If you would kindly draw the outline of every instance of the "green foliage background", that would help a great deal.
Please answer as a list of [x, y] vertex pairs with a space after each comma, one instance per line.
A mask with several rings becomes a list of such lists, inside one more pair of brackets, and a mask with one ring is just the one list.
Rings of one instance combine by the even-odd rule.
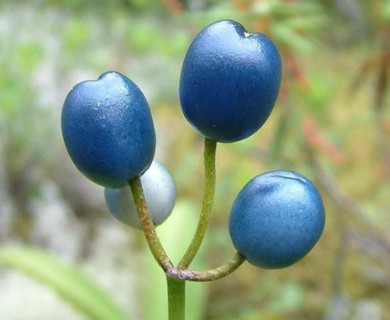
[[[361, 312], [361, 305], [367, 305], [384, 319], [390, 319], [390, 309], [387, 302], [390, 292], [390, 239], [388, 234], [390, 207], [390, 110], [389, 106], [390, 48], [390, 2], [386, 0], [364, 1], [288, 1], [278, 0], [192, 1], [166, 0], [84, 1], [62, 0], [40, 1], [5, 1], [0, 2], [0, 25], [0, 174], [2, 195], [7, 198], [0, 205], [0, 217], [5, 215], [5, 203], [10, 204], [11, 222], [0, 230], [0, 245], [5, 247], [11, 242], [35, 245], [54, 254], [58, 253], [33, 240], [34, 216], [31, 212], [31, 201], [43, 196], [41, 187], [47, 180], [56, 185], [72, 216], [84, 226], [87, 234], [81, 253], [90, 254], [88, 244], [96, 241], [94, 227], [111, 219], [103, 203], [83, 195], [84, 178], [76, 179], [62, 142], [59, 119], [63, 100], [72, 86], [82, 80], [96, 78], [108, 69], [122, 72], [138, 84], [145, 93], [151, 105], [158, 136], [157, 158], [170, 170], [176, 181], [181, 206], [189, 206], [200, 201], [202, 190], [202, 139], [187, 123], [181, 113], [177, 92], [181, 63], [192, 38], [207, 24], [219, 19], [237, 19], [249, 30], [264, 32], [276, 41], [282, 55], [284, 72], [282, 89], [274, 112], [265, 126], [253, 136], [239, 143], [219, 145], [217, 157], [217, 182], [216, 205], [211, 227], [199, 264], [209, 268], [224, 263], [233, 251], [227, 231], [228, 214], [235, 195], [249, 179], [262, 172], [281, 168], [299, 171], [312, 179], [324, 195], [327, 212], [327, 224], [323, 239], [304, 260], [286, 270], [268, 271], [256, 269], [246, 264], [228, 278], [209, 284], [198, 295], [197, 319], [355, 319]], [[131, 256], [133, 250], [148, 258], [141, 234], [126, 229], [132, 239], [132, 248], [122, 253]], [[132, 291], [140, 309], [148, 308], [147, 299], [153, 288], [146, 292], [141, 287]], [[84, 258], [78, 257], [72, 263], [82, 268]], [[335, 308], [341, 304], [348, 310], [344, 316]], [[128, 271], [142, 278], [142, 268]], [[173, 241], [176, 229], [168, 237]]]

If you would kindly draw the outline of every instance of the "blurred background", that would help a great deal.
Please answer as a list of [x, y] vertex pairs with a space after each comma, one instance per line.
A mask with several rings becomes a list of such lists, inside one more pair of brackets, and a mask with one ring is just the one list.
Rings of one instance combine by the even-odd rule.
[[[62, 104], [68, 91], [78, 82], [96, 78], [107, 70], [119, 71], [135, 81], [145, 94], [151, 106], [157, 133], [157, 160], [168, 168], [177, 183], [178, 203], [172, 218], [157, 230], [174, 255], [183, 251], [196, 222], [202, 195], [202, 139], [183, 118], [178, 100], [178, 86], [181, 64], [188, 46], [199, 31], [211, 22], [222, 19], [236, 19], [249, 30], [265, 33], [274, 40], [281, 52], [284, 70], [282, 87], [275, 109], [266, 125], [252, 137], [234, 144], [219, 144], [217, 154], [217, 193], [212, 224], [195, 266], [213, 268], [227, 261], [234, 251], [227, 230], [230, 207], [237, 193], [255, 175], [275, 169], [295, 170], [309, 177], [319, 188], [326, 204], [327, 220], [324, 235], [310, 254], [294, 266], [280, 270], [261, 270], [246, 264], [227, 278], [208, 284], [190, 284], [188, 319], [328, 319], [390, 319], [390, 234], [390, 104], [390, 0], [230, 0], [122, 0], [102, 1], [50, 0], [0, 0], [0, 245], [25, 244], [42, 249], [78, 267], [105, 288], [133, 319], [164, 319], [166, 298], [163, 275], [154, 264], [145, 245], [142, 233], [128, 228], [110, 217], [103, 198], [103, 188], [93, 184], [77, 171], [67, 155], [61, 136], [60, 119]], [[86, 319], [50, 290], [13, 269], [0, 267], [0, 319], [8, 320], [41, 319]]]

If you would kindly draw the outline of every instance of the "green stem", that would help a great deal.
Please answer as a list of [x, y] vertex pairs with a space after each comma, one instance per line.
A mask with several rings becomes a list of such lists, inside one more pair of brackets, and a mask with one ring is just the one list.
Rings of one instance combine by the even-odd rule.
[[215, 269], [204, 271], [192, 271], [192, 275], [188, 279], [189, 281], [204, 282], [209, 281], [213, 281], [224, 277], [230, 274], [239, 268], [246, 260], [243, 256], [237, 253], [227, 263]]
[[205, 181], [202, 208], [197, 228], [193, 238], [187, 250], [178, 265], [178, 269], [187, 269], [191, 262], [192, 262], [198, 251], [204, 238], [209, 222], [212, 210], [214, 200], [216, 176], [215, 163], [215, 159], [217, 142], [209, 139], [205, 138], [204, 145], [204, 159]]
[[169, 320], [185, 320], [185, 280], [177, 279], [179, 278], [167, 276], [168, 300], [168, 306]]
[[161, 243], [155, 230], [155, 227], [151, 218], [149, 214], [143, 191], [140, 177], [137, 177], [129, 181], [129, 185], [137, 208], [139, 218], [147, 241], [151, 251], [155, 259], [164, 271], [170, 270], [173, 266]]
[[236, 253], [228, 262], [214, 269], [204, 271], [200, 271], [177, 269], [171, 269], [169, 272], [170, 276], [184, 281], [203, 282], [213, 281], [224, 277], [232, 273], [240, 267], [242, 263], [246, 261], [245, 257], [238, 253]]

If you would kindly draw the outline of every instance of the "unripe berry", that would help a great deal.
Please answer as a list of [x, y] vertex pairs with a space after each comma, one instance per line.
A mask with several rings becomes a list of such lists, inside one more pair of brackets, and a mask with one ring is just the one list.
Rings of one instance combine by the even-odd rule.
[[[148, 209], [153, 222], [156, 226], [162, 224], [170, 215], [174, 207], [176, 192], [175, 184], [169, 172], [160, 164], [154, 161], [150, 167], [141, 177], [141, 181]], [[126, 186], [119, 189], [113, 189], [105, 188], [105, 199], [110, 212], [113, 216], [123, 223], [134, 227], [141, 230], [141, 225], [138, 216], [137, 210], [129, 186]]]

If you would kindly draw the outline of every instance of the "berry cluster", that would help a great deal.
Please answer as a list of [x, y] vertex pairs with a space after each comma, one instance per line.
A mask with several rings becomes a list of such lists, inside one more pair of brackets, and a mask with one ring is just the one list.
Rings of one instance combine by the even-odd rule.
[[[116, 72], [106, 72], [95, 81], [81, 82], [72, 89], [65, 100], [62, 113], [62, 130], [66, 148], [75, 165], [86, 177], [105, 188], [105, 197], [110, 213], [124, 223], [143, 230], [149, 218], [139, 219], [142, 203], [133, 200], [128, 183], [140, 177], [150, 220], [155, 225], [161, 224], [171, 213], [175, 200], [175, 185], [170, 175], [162, 165], [153, 161], [156, 143], [154, 125], [148, 104], [142, 92], [131, 80]], [[277, 98], [281, 80], [281, 59], [276, 47], [270, 39], [263, 34], [247, 32], [240, 23], [228, 19], [208, 25], [193, 41], [185, 57], [180, 78], [180, 101], [184, 115], [191, 125], [208, 141], [225, 143], [239, 141], [250, 136], [260, 129], [269, 117]], [[236, 197], [230, 213], [229, 229], [232, 242], [239, 255], [255, 266], [266, 268], [281, 268], [291, 265], [306, 255], [316, 243], [321, 235], [325, 224], [325, 213], [320, 194], [309, 180], [300, 174], [289, 171], [274, 171], [259, 175], [251, 180]]]

